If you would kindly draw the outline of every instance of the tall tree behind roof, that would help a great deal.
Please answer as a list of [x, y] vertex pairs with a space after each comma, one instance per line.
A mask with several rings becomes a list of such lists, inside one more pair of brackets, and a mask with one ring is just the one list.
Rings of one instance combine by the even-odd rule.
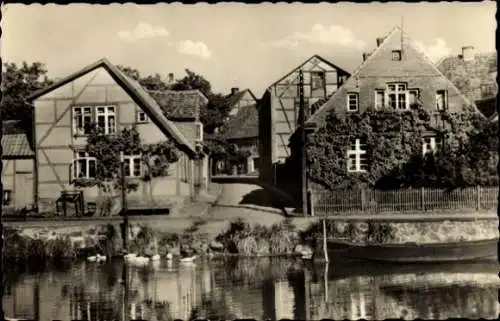
[[4, 62], [2, 72], [2, 89], [1, 116], [2, 120], [17, 120], [30, 121], [32, 116], [32, 112], [30, 107], [25, 102], [26, 97], [34, 92], [47, 86], [54, 82], [47, 77], [47, 70], [42, 62], [34, 62], [29, 64], [24, 60], [20, 66], [12, 62]]

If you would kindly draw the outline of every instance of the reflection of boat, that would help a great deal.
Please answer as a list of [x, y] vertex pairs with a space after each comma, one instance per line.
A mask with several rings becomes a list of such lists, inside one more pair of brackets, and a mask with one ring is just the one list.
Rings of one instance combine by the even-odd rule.
[[332, 260], [332, 264], [330, 264], [329, 279], [340, 279], [358, 276], [368, 276], [370, 277], [388, 275], [414, 274], [447, 273], [498, 273], [499, 265], [497, 261], [490, 261], [480, 260], [472, 262], [437, 262], [431, 263], [409, 264], [389, 263], [371, 262], [362, 264], [357, 260], [344, 260], [338, 261]]
[[415, 263], [432, 262], [470, 261], [480, 259], [491, 258], [497, 256], [497, 251], [498, 239], [448, 243], [440, 243], [418, 244], [414, 243], [398, 244], [370, 245], [359, 245], [341, 242], [329, 242], [328, 248], [338, 250], [338, 254], [342, 257], [354, 259], [385, 262]]

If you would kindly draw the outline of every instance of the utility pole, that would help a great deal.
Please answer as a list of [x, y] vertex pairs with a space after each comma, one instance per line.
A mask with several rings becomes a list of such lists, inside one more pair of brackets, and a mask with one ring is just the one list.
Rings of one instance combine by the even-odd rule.
[[123, 225], [122, 229], [123, 235], [122, 234], [123, 240], [123, 248], [126, 254], [128, 251], [128, 219], [126, 199], [126, 189], [125, 174], [125, 170], [124, 153], [120, 151], [120, 165], [121, 187], [121, 197], [122, 205]]
[[304, 94], [304, 85], [303, 72], [301, 68], [299, 71], [299, 122], [301, 138], [301, 184], [302, 206], [302, 212], [304, 216], [308, 216], [308, 206], [307, 183], [306, 143], [305, 120], [306, 115], [305, 111]]

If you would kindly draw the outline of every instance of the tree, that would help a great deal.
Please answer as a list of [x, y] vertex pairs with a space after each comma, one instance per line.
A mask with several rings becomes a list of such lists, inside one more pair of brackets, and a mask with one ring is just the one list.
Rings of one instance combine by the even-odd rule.
[[188, 69], [186, 69], [186, 76], [178, 81], [172, 86], [172, 90], [182, 91], [185, 90], [198, 90], [206, 96], [208, 100], [208, 104], [201, 109], [200, 114], [200, 120], [203, 124], [205, 133], [209, 134], [213, 134], [215, 130], [221, 128], [224, 124], [230, 110], [228, 101], [224, 95], [219, 93], [213, 93], [210, 82], [203, 77]]
[[97, 186], [105, 192], [108, 202], [113, 199], [114, 191], [121, 189], [122, 176], [121, 175], [121, 152], [125, 155], [141, 155], [141, 165], [144, 169], [141, 177], [135, 179], [125, 178], [125, 187], [127, 192], [133, 191], [137, 189], [140, 181], [147, 182], [149, 186], [149, 196], [151, 203], [153, 200], [154, 179], [168, 175], [168, 169], [170, 164], [178, 161], [178, 156], [176, 148], [171, 141], [154, 144], [147, 144], [143, 143], [138, 132], [135, 127], [124, 129], [116, 135], [106, 135], [101, 133], [96, 126], [92, 126], [91, 131], [87, 139], [86, 152], [91, 156], [96, 158], [95, 177], [89, 180], [85, 179], [75, 179], [74, 184], [81, 187], [90, 186]]
[[208, 98], [212, 94], [212, 90], [210, 82], [203, 77], [199, 75], [188, 69], [185, 69], [186, 75], [185, 77], [179, 80], [172, 86], [172, 90], [180, 91], [187, 90], [200, 90]]
[[167, 90], [171, 87], [162, 79], [161, 75], [157, 73], [153, 75], [149, 75], [145, 77], [141, 75], [137, 69], [127, 66], [119, 65], [117, 67], [130, 78], [138, 82], [144, 89], [149, 90]]
[[3, 96], [1, 104], [1, 112], [3, 120], [25, 120], [29, 123], [32, 118], [32, 112], [30, 107], [25, 103], [25, 99], [31, 94], [53, 83], [47, 76], [47, 70], [44, 64], [39, 62], [34, 62], [29, 64], [24, 60], [20, 66], [12, 62], [6, 62], [3, 64], [2, 77], [2, 90]]

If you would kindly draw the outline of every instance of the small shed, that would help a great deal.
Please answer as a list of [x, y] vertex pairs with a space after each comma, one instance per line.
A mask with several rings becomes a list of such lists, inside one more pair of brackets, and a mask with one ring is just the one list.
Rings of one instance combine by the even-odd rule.
[[3, 167], [1, 177], [3, 185], [3, 206], [21, 208], [30, 207], [34, 205], [35, 201], [35, 154], [33, 146], [32, 133], [31, 125], [27, 121], [15, 120], [2, 121], [2, 139], [1, 137], [2, 153], [1, 158], [3, 163]]

